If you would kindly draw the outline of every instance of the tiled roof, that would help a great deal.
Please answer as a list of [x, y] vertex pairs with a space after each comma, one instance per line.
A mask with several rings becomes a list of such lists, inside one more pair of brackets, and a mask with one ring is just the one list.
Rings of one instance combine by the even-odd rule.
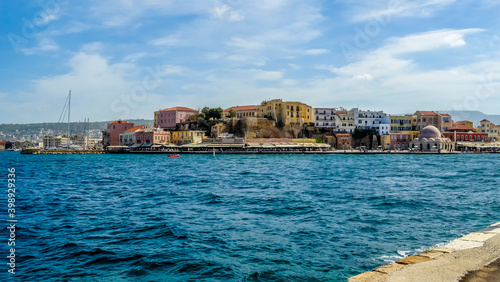
[[458, 121], [454, 123], [457, 125], [463, 125], [467, 123], [472, 123], [469, 121]]
[[141, 125], [139, 126], [135, 126], [130, 129], [129, 129], [124, 132], [134, 132], [145, 127], [145, 125]]
[[454, 126], [449, 128], [449, 130], [471, 130], [471, 131], [475, 129], [473, 128], [472, 127], [461, 124], [455, 124]]
[[440, 113], [441, 116], [451, 116], [449, 114], [445, 113]]
[[119, 120], [110, 122], [110, 124], [126, 123], [131, 123], [127, 121], [122, 121], [120, 118]]
[[485, 119], [484, 119], [479, 122], [491, 122], [489, 120]]
[[420, 115], [435, 115], [437, 114], [433, 111], [416, 111], [422, 114]]
[[231, 109], [236, 110], [234, 111], [247, 110], [256, 110], [257, 108], [258, 107], [254, 105], [251, 105], [247, 106], [237, 106], [228, 108], [223, 111], [229, 111]]
[[196, 112], [198, 111], [185, 107], [171, 107], [173, 108], [169, 108], [161, 110], [162, 111], [187, 111]]

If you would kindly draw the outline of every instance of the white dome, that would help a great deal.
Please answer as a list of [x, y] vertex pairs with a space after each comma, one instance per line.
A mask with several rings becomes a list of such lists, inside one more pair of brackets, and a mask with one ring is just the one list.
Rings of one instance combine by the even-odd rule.
[[429, 138], [428, 141], [430, 142], [434, 142], [437, 140], [433, 138]]
[[427, 142], [428, 141], [427, 138], [424, 137], [419, 140], [422, 142]]

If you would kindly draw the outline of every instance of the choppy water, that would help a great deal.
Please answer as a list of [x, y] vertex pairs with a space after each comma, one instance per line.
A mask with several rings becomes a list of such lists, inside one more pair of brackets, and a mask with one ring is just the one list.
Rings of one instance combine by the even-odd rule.
[[[60, 280], [66, 281], [338, 281], [380, 265], [446, 242], [499, 221], [500, 209], [498, 190], [500, 186], [500, 155], [401, 155], [397, 156], [315, 155], [219, 155], [215, 159], [210, 155], [183, 155], [179, 158], [168, 158], [163, 155], [150, 156], [116, 155], [21, 155], [15, 152], [0, 152], [0, 166], [4, 204], [0, 204], [0, 219], [6, 219], [6, 199], [7, 167], [16, 167], [18, 227], [16, 241], [16, 281]], [[13, 279], [7, 272], [6, 262], [8, 231], [4, 228], [0, 236], [0, 266], [0, 280]]]

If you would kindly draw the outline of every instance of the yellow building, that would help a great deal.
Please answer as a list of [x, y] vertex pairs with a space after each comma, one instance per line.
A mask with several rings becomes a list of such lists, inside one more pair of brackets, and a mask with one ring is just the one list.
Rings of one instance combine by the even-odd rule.
[[405, 131], [411, 131], [412, 129], [412, 123], [413, 115], [390, 115], [390, 132], [393, 133]]
[[381, 144], [379, 145], [384, 149], [382, 150], [386, 150], [389, 149], [390, 145], [390, 135], [386, 134], [388, 135], [384, 135], [380, 136], [381, 140]]
[[282, 99], [273, 99], [275, 100], [266, 101], [262, 102], [260, 106], [257, 106], [257, 116], [260, 117], [265, 118], [269, 117], [273, 119], [277, 122], [280, 122], [284, 125], [289, 125], [309, 123], [313, 121], [313, 112], [312, 107], [306, 104], [300, 102], [288, 101], [283, 102]]
[[172, 134], [171, 138], [171, 142], [177, 144], [201, 143], [206, 132], [202, 131], [173, 131]]

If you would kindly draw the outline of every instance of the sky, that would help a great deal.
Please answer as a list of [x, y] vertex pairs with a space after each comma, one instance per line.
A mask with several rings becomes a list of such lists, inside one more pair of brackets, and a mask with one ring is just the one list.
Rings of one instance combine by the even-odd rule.
[[86, 117], [93, 121], [145, 118], [152, 119], [156, 110], [177, 106], [200, 109], [205, 106], [226, 108], [239, 105], [256, 105], [265, 100], [279, 98], [289, 101], [300, 101], [315, 107], [358, 107], [363, 110], [382, 110], [389, 114], [413, 113], [418, 110], [478, 110], [488, 114], [500, 114], [500, 0], [391, 0], [387, 1], [327, 0], [120, 0], [97, 1], [42, 0], [24, 1], [0, 0], [0, 123], [58, 122], [70, 89], [71, 91], [71, 121], [83, 121]]

